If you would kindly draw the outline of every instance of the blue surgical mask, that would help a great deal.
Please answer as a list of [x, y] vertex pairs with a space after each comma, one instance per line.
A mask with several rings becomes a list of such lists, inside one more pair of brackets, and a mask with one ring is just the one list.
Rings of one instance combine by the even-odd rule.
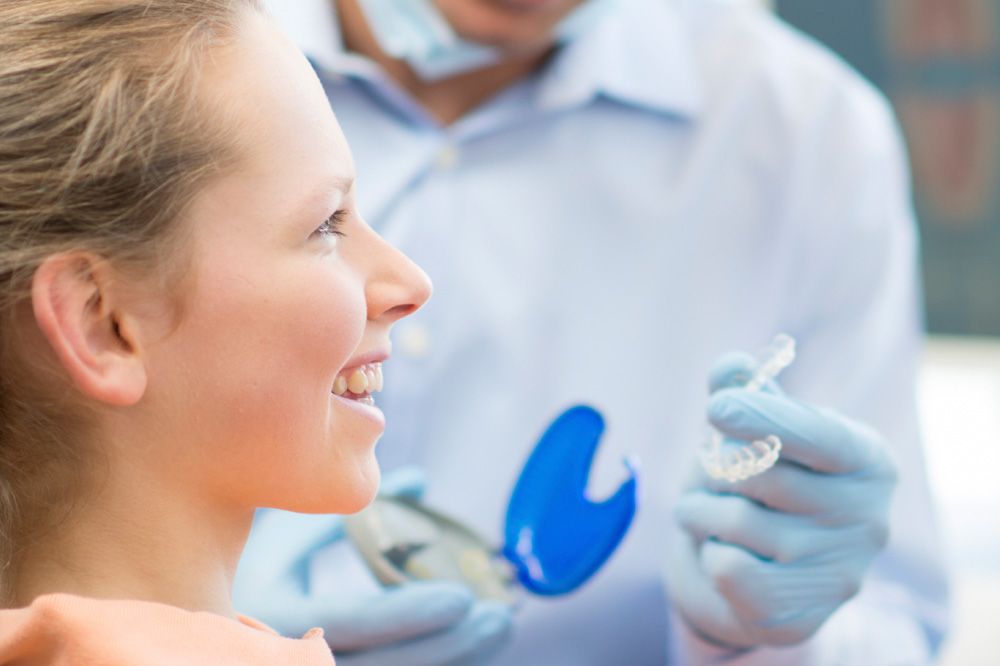
[[[501, 61], [505, 55], [499, 49], [467, 41], [458, 36], [431, 0], [359, 0], [367, 21], [381, 47], [388, 55], [405, 60], [421, 79], [428, 81], [438, 80], [491, 65]], [[620, 0], [588, 0], [564, 19], [555, 29], [556, 43], [567, 43], [587, 31], [602, 18]]]

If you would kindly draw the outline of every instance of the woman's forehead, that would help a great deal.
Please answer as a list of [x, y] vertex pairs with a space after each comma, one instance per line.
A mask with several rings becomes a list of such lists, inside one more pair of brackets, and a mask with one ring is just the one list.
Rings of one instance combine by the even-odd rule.
[[280, 168], [290, 180], [308, 181], [311, 173], [323, 178], [334, 175], [353, 177], [353, 165], [349, 148], [315, 72], [298, 49], [267, 17], [254, 13], [241, 26], [233, 42], [223, 47], [207, 68], [202, 85], [211, 107], [218, 109], [222, 120], [237, 142], [245, 169], [273, 174]]

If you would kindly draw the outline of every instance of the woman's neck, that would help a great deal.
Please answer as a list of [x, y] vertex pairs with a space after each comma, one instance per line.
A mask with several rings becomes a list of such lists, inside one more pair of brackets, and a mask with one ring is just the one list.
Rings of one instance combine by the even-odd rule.
[[178, 489], [165, 487], [153, 475], [134, 469], [110, 477], [99, 493], [75, 509], [63, 523], [34, 543], [22, 558], [14, 588], [15, 605], [24, 606], [43, 594], [66, 593], [98, 598], [134, 599], [168, 604], [193, 611], [206, 611], [234, 618], [230, 595], [233, 575], [252, 522], [253, 510], [222, 510], [200, 498], [186, 497]]

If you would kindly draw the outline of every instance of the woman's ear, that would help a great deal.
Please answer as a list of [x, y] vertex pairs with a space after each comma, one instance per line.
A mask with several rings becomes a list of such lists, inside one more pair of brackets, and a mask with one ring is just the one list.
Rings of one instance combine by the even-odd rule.
[[45, 259], [33, 275], [31, 295], [34, 316], [44, 337], [78, 389], [91, 398], [112, 405], [125, 406], [135, 404], [144, 394], [147, 378], [146, 371], [136, 338], [136, 323], [116, 300], [115, 283], [110, 267], [96, 256], [81, 252], [69, 252], [53, 255]]

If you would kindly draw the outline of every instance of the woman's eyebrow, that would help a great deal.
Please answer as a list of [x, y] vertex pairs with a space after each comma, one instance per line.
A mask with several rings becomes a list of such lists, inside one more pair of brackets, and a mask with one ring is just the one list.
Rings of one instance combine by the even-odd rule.
[[355, 175], [339, 175], [332, 178], [329, 182], [331, 189], [339, 190], [346, 194], [352, 190], [355, 182]]
[[319, 185], [306, 195], [301, 198], [293, 213], [293, 220], [301, 217], [314, 216], [317, 210], [329, 208], [335, 197], [342, 199], [348, 195], [354, 186], [355, 178], [353, 174], [338, 174], [322, 180]]

